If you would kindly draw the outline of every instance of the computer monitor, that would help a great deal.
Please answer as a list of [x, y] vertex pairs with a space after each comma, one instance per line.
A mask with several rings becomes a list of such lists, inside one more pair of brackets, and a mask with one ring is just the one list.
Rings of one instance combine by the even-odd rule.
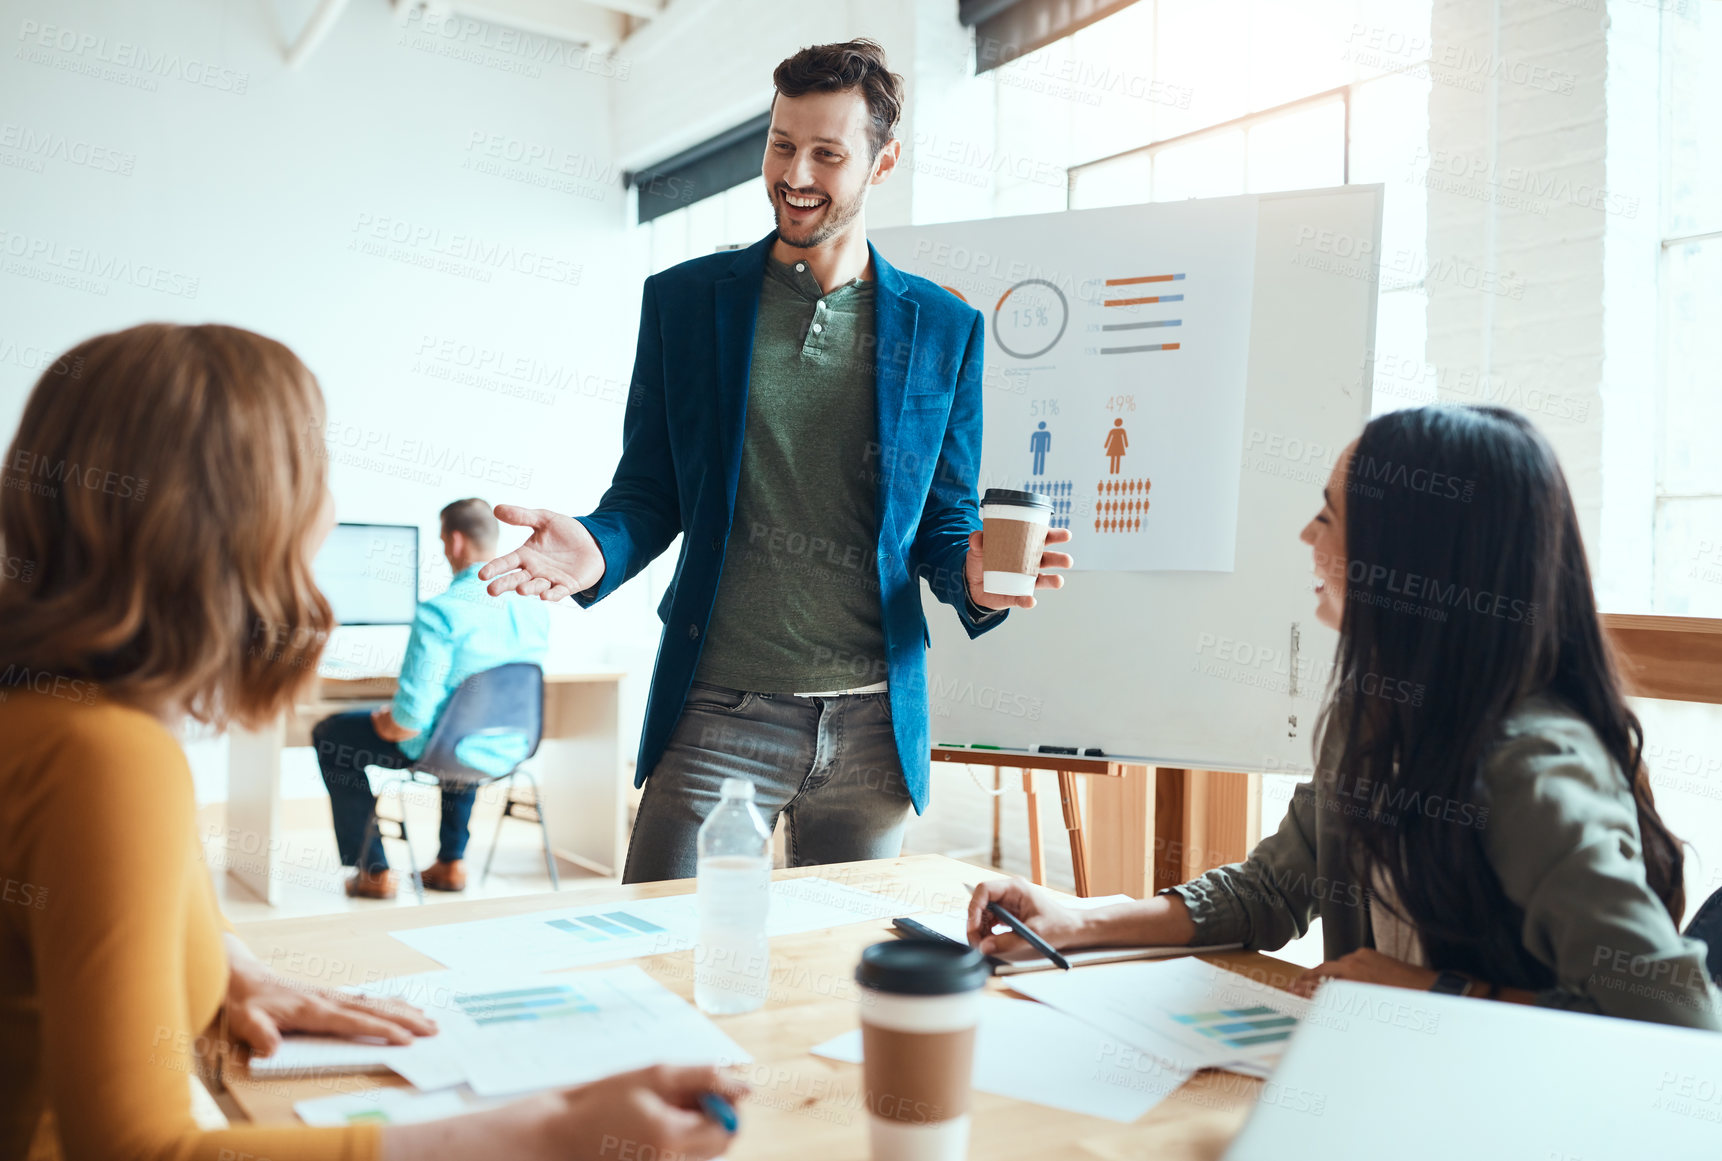
[[335, 525], [313, 563], [316, 582], [330, 603], [341, 625], [392, 625], [412, 623], [418, 600], [418, 526], [343, 523]]

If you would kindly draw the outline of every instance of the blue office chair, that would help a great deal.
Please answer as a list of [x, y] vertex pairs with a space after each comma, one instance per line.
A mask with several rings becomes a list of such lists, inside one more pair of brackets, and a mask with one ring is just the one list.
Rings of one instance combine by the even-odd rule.
[[[559, 890], [559, 877], [542, 811], [538, 785], [531, 772], [516, 765], [503, 775], [493, 775], [462, 762], [459, 751], [462, 744], [476, 738], [518, 737], [526, 744], [520, 762], [536, 754], [543, 733], [543, 671], [537, 664], [514, 661], [467, 677], [451, 696], [436, 723], [421, 757], [399, 776], [387, 782], [378, 795], [379, 803], [393, 789], [400, 807], [399, 818], [373, 813], [374, 828], [369, 829], [357, 863], [362, 867], [372, 836], [402, 839], [407, 845], [415, 894], [422, 904], [423, 886], [416, 855], [405, 820], [405, 787], [410, 784], [462, 790], [500, 783], [509, 787], [480, 882], [487, 880], [504, 817], [516, 817], [539, 824], [547, 869], [554, 889]], [[514, 779], [523, 777], [531, 786], [531, 799], [515, 797]], [[400, 834], [384, 836], [380, 826], [386, 822], [398, 828]]]
[[1706, 967], [1712, 978], [1722, 985], [1722, 889], [1718, 889], [1703, 903], [1695, 914], [1685, 933], [1688, 937], [1704, 940], [1708, 948]]

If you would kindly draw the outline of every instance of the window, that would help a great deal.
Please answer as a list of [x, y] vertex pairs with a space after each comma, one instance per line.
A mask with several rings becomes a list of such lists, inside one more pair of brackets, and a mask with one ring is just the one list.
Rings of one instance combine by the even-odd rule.
[[1656, 579], [1653, 608], [1660, 614], [1722, 617], [1722, 459], [1716, 452], [1722, 433], [1722, 117], [1722, 11], [1714, 5], [1670, 6], [1663, 18], [1665, 109], [1661, 283], [1663, 409], [1655, 531]]
[[751, 245], [774, 228], [774, 218], [762, 176], [675, 211], [660, 216], [636, 228], [647, 233], [649, 252], [649, 273], [656, 273], [678, 263], [727, 247]]
[[[1419, 167], [1427, 163], [1430, 33], [1429, 0], [1140, 0], [1136, 4], [984, 76], [994, 85], [998, 155], [1046, 163], [999, 175], [992, 209], [1001, 215], [1360, 183], [1385, 185], [1374, 375], [1377, 412], [1434, 401], [1435, 375], [1425, 362], [1426, 196]], [[1264, 778], [1261, 833], [1275, 831], [1301, 774]], [[1318, 930], [1288, 953], [1307, 963], [1322, 958]], [[1064, 190], [1033, 179], [1049, 165], [1069, 172]]]
[[1263, 0], [1142, 0], [1138, 4], [993, 72], [1000, 155], [1037, 156], [1069, 171], [1065, 191], [1034, 180], [1000, 179], [993, 212], [1015, 214], [1358, 183], [1386, 185], [1374, 374], [1376, 412], [1435, 400], [1435, 376], [1425, 362], [1426, 195], [1418, 174], [1426, 155], [1429, 78], [1429, 7], [1426, 0], [1389, 0], [1385, 4], [1332, 0], [1293, 5]]
[[[1661, 243], [1659, 261], [1661, 391], [1655, 512], [1653, 613], [1722, 617], [1722, 458], [1717, 452], [1722, 429], [1722, 118], [1722, 7], [1666, 0], [1662, 18], [1663, 95]], [[1645, 758], [1661, 815], [1674, 833], [1690, 843], [1686, 865], [1688, 914], [1722, 886], [1722, 705], [1634, 701], [1646, 734]]]

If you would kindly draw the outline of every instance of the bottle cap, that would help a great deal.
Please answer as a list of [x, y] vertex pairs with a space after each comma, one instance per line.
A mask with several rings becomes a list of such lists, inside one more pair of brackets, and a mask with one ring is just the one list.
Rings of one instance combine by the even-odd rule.
[[721, 798], [726, 799], [734, 799], [753, 800], [755, 796], [755, 785], [748, 779], [729, 777], [724, 779], [721, 788]]

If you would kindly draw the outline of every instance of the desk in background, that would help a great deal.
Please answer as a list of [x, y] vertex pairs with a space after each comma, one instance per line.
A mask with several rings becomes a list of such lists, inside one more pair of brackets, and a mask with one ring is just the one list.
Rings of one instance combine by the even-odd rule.
[[[764, 1009], [716, 1022], [755, 1059], [745, 1070], [755, 1092], [741, 1107], [742, 1131], [725, 1155], [733, 1161], [864, 1161], [869, 1149], [860, 1066], [812, 1056], [810, 1048], [854, 1027], [857, 1019], [852, 976], [863, 947], [891, 936], [888, 919], [773, 939], [771, 993]], [[1223, 1153], [1254, 1104], [1263, 1082], [1235, 1074], [1203, 1071], [1135, 1124], [1125, 1125], [976, 1091], [970, 1156], [1008, 1161], [1115, 1161], [1151, 1156], [1160, 1161], [1212, 1161]], [[364, 983], [383, 977], [441, 969], [441, 965], [389, 936], [392, 931], [566, 907], [575, 901], [568, 894], [452, 902], [432, 908], [378, 908], [356, 924], [352, 914], [240, 924], [238, 933], [259, 957], [285, 974], [330, 987]], [[942, 856], [924, 855], [775, 872], [775, 878], [822, 876], [901, 900], [904, 908], [950, 909], [965, 900], [978, 868]], [[293, 1102], [401, 1082], [389, 1074], [258, 1081], [229, 1077], [226, 1095], [229, 1112], [259, 1122], [294, 1122]], [[1242, 952], [1204, 956], [1209, 962], [1285, 988], [1301, 969], [1270, 957]], [[665, 987], [692, 1002], [694, 952], [687, 950], [634, 961]], [[579, 904], [691, 893], [692, 880], [580, 891]], [[997, 979], [988, 988], [1010, 994]]]
[[[545, 674], [544, 735], [538, 754], [529, 762], [539, 782], [553, 850], [559, 857], [601, 876], [619, 876], [624, 848], [628, 787], [622, 763], [619, 731], [621, 673], [549, 673]], [[280, 849], [281, 751], [288, 746], [311, 746], [311, 727], [327, 716], [387, 702], [395, 695], [394, 677], [370, 677], [353, 680], [320, 679], [314, 695], [275, 722], [259, 730], [231, 730], [227, 824], [235, 848], [227, 853], [228, 874], [262, 901], [276, 903], [275, 855]]]

